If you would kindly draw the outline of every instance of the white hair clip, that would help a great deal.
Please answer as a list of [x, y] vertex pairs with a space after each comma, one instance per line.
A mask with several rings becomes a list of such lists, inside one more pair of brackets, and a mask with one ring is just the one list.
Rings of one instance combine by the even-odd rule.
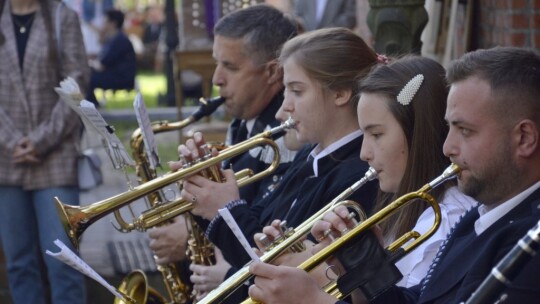
[[417, 74], [419, 75], [414, 76], [403, 88], [397, 96], [397, 101], [401, 104], [405, 106], [409, 104], [412, 100], [419, 89], [422, 83], [423, 83], [424, 77], [422, 74]]

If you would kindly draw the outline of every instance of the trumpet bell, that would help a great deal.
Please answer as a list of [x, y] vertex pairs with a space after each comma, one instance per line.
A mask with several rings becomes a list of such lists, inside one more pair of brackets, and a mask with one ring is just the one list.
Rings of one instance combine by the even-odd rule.
[[128, 299], [121, 299], [115, 298], [114, 304], [124, 304], [143, 303], [147, 303], [148, 293], [148, 289], [147, 278], [145, 274], [140, 270], [133, 271], [124, 278], [118, 288], [119, 291], [129, 297], [133, 302]]
[[145, 274], [142, 270], [137, 269], [128, 274], [121, 282], [117, 290], [126, 297], [124, 299], [114, 298], [114, 304], [164, 304], [168, 302], [160, 293], [148, 285], [148, 280]]
[[76, 206], [72, 206], [62, 203], [58, 197], [55, 197], [55, 205], [57, 209], [59, 218], [64, 229], [70, 240], [75, 248], [79, 248], [79, 236], [86, 228], [90, 223], [87, 216]]

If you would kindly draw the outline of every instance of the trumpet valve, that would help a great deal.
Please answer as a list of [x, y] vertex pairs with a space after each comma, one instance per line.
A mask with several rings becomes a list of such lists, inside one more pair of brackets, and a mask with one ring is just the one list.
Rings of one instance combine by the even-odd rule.
[[265, 250], [265, 251], [269, 250], [269, 249], [272, 244], [272, 240], [271, 242], [267, 235], [264, 235], [259, 238], [259, 242], [261, 243]]

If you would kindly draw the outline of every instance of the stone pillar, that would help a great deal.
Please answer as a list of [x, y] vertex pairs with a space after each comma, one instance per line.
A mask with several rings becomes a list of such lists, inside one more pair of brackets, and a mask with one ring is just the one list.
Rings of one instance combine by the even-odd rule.
[[374, 43], [374, 48], [378, 53], [390, 55], [397, 55], [413, 53], [420, 54], [422, 44], [420, 38], [423, 30], [428, 20], [428, 16], [424, 6], [425, 0], [369, 0], [370, 8], [367, 19], [368, 25], [373, 35]]

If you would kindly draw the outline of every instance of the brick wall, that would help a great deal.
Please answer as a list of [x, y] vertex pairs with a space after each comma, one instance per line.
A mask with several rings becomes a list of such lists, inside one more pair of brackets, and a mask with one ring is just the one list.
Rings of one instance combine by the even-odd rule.
[[512, 46], [540, 48], [540, 0], [479, 0], [478, 3], [475, 39], [477, 45], [473, 45], [473, 48], [487, 48], [495, 46]]

